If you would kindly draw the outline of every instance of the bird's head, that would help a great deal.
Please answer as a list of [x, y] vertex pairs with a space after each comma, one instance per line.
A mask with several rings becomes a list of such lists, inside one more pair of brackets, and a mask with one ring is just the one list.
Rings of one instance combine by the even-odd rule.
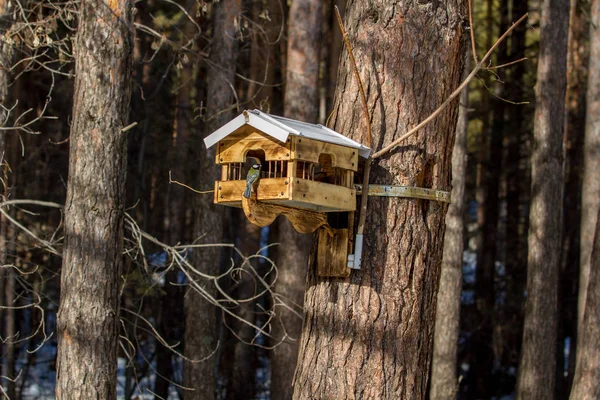
[[261, 166], [260, 164], [253, 164], [252, 167], [252, 169], [257, 170], [258, 170], [262, 167]]

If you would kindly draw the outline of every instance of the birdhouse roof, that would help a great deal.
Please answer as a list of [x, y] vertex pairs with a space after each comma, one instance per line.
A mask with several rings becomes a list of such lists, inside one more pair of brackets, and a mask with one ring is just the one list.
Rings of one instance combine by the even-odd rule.
[[367, 158], [370, 153], [370, 149], [355, 141], [350, 139], [343, 135], [319, 124], [312, 124], [269, 114], [256, 110], [247, 110], [214, 132], [204, 139], [205, 144], [208, 149], [244, 125], [250, 125], [264, 133], [282, 142], [286, 142], [289, 135], [304, 137], [324, 142], [340, 145], [357, 149], [360, 156]]

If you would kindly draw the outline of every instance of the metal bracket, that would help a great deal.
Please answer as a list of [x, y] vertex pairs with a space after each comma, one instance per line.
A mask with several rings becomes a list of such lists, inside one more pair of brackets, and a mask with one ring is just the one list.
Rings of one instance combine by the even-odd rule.
[[348, 268], [354, 269], [356, 270], [360, 270], [362, 256], [363, 242], [363, 235], [357, 234], [355, 238], [354, 254], [348, 254], [348, 260], [347, 264]]
[[[421, 199], [437, 201], [448, 203], [451, 203], [451, 193], [446, 191], [425, 188], [408, 186], [386, 185], [373, 185], [369, 184], [369, 196], [397, 197]], [[354, 187], [357, 191], [357, 195], [362, 193], [362, 185], [356, 183]]]

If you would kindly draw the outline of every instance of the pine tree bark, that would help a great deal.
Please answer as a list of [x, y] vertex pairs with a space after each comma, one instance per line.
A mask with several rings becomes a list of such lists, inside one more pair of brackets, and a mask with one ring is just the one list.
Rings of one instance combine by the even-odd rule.
[[600, 398], [600, 355], [597, 350], [600, 346], [600, 211], [596, 223], [595, 237], [591, 257], [591, 266], [589, 279], [588, 294], [585, 304], [584, 319], [583, 329], [580, 333], [575, 374], [572, 391], [569, 399], [576, 400], [591, 400]]
[[65, 244], [61, 277], [61, 299], [58, 317], [58, 343], [56, 395], [58, 399], [116, 399], [117, 349], [119, 326], [119, 279], [122, 261], [124, 205], [124, 189], [126, 169], [126, 133], [121, 131], [127, 124], [130, 90], [132, 35], [132, 3], [126, 0], [106, 2], [95, 0], [84, 0], [80, 3], [78, 31], [75, 42], [76, 72], [70, 145], [70, 159], [67, 198], [65, 208]]
[[[425, 399], [432, 351], [436, 298], [442, 259], [444, 223], [447, 206], [441, 202], [392, 198], [370, 198], [367, 218], [362, 268], [344, 280], [316, 277], [313, 253], [305, 299], [305, 318], [294, 385], [294, 398], [375, 399], [397, 398], [406, 399]], [[377, 1], [367, 5], [358, 1], [348, 1], [345, 23], [368, 98], [373, 131], [373, 148], [388, 144], [428, 115], [458, 86], [463, 68], [463, 17], [466, 13], [466, 1], [439, 2], [426, 7], [417, 2]], [[449, 190], [452, 150], [458, 109], [456, 101], [453, 106], [443, 111], [436, 120], [396, 149], [373, 164], [370, 182], [380, 184], [402, 184]], [[357, 86], [346, 54], [342, 59], [331, 126], [337, 131], [360, 140], [365, 130], [364, 114]]]
[[[317, 0], [301, 0], [292, 2], [289, 14], [286, 83], [284, 101], [284, 115], [289, 118], [316, 123], [319, 115], [319, 64], [322, 17], [322, 3]], [[278, 279], [275, 285], [275, 291], [284, 295], [289, 301], [301, 306], [303, 305], [308, 260], [312, 239], [311, 235], [302, 234], [295, 231], [287, 219], [281, 217], [278, 221], [278, 238], [279, 248], [277, 252], [276, 264], [278, 268]], [[278, 311], [278, 321], [273, 325], [275, 338], [281, 338], [285, 335], [289, 337], [273, 350], [271, 357], [271, 392], [274, 400], [292, 399], [292, 382], [298, 355], [298, 345], [302, 329], [302, 319], [287, 309], [281, 307]]]
[[587, 108], [584, 145], [584, 159], [582, 188], [580, 257], [579, 291], [578, 298], [578, 331], [583, 331], [583, 314], [585, 306], [590, 269], [592, 246], [592, 239], [596, 223], [597, 213], [600, 208], [600, 177], [598, 173], [600, 169], [600, 30], [599, 26], [600, 20], [600, 2], [592, 0], [591, 4], [590, 21], [590, 47], [589, 70], [587, 89]]
[[[457, 371], [457, 353], [460, 317], [464, 237], [464, 222], [463, 217], [465, 205], [465, 190], [467, 159], [468, 105], [468, 88], [465, 88], [461, 94], [455, 141], [452, 156], [452, 202], [449, 206], [445, 221], [446, 227], [444, 242], [443, 257], [437, 301], [437, 306], [434, 337], [434, 347], [431, 378], [430, 399], [435, 400], [443, 400], [456, 398], [458, 388]], [[464, 77], [468, 76], [470, 56], [467, 52], [465, 59], [465, 70]]]
[[557, 333], [557, 294], [561, 247], [563, 183], [563, 135], [566, 83], [566, 68], [569, 8], [569, 0], [546, 0], [542, 3], [540, 50], [538, 64], [533, 148], [531, 160], [532, 168], [532, 196], [530, 216], [527, 288], [527, 297], [521, 359], [518, 380], [517, 395], [519, 399], [550, 399], [554, 397], [556, 359], [554, 349]]
[[[214, 67], [208, 69], [206, 77], [207, 95], [207, 114], [209, 120], [205, 127], [205, 137], [229, 121], [232, 111], [224, 111], [233, 104], [234, 98], [229, 85], [233, 83], [235, 78], [235, 66], [238, 53], [238, 46], [234, 21], [241, 14], [241, 0], [226, 0], [213, 4], [213, 31], [210, 60]], [[196, 361], [211, 354], [217, 346], [218, 329], [217, 324], [217, 310], [195, 291], [190, 289], [185, 298], [186, 323], [185, 342], [185, 356]], [[195, 195], [194, 202], [196, 212], [194, 218], [194, 238], [201, 238], [201, 243], [220, 243], [223, 238], [223, 208], [215, 205], [211, 195]], [[217, 385], [216, 368], [217, 358], [213, 357], [203, 362], [185, 362], [184, 371], [184, 385], [195, 390], [184, 392], [184, 399], [189, 400], [209, 400], [215, 398]], [[192, 255], [192, 263], [201, 272], [212, 275], [219, 275], [221, 251], [218, 247], [195, 248]], [[214, 184], [215, 177], [220, 176], [220, 168], [214, 163], [215, 149], [202, 148], [200, 154], [200, 166], [199, 187], [204, 190]], [[216, 298], [217, 294], [215, 286], [211, 283], [204, 286], [209, 294]]]

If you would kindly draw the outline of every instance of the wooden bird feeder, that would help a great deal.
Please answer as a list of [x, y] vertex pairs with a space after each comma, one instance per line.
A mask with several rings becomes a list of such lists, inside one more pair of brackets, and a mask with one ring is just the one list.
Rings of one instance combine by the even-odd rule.
[[[369, 157], [370, 149], [326, 127], [267, 114], [257, 110], [244, 112], [204, 139], [207, 149], [216, 145], [216, 163], [222, 166], [221, 179], [215, 182], [214, 200], [216, 204], [243, 208], [246, 217], [253, 223], [260, 226], [270, 225], [278, 215], [285, 215], [298, 232], [309, 233], [319, 230], [318, 269], [321, 276], [349, 276], [348, 255], [352, 250], [352, 229], [357, 203], [357, 193], [354, 187], [354, 175], [357, 170], [359, 157]], [[261, 177], [250, 198], [246, 199], [242, 194], [246, 186], [246, 176], [249, 166], [254, 163], [261, 164]]]

